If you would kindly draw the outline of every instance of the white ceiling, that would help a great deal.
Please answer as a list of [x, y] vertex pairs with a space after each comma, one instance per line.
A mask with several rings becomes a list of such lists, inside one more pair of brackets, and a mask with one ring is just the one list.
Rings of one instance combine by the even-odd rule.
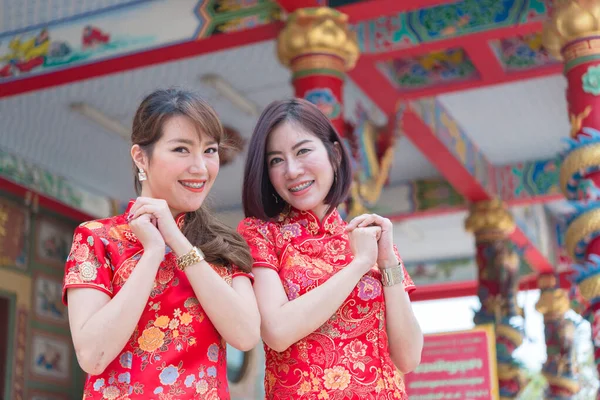
[[468, 135], [480, 148], [493, 164], [503, 164], [554, 157], [562, 148], [562, 139], [568, 137], [570, 128], [567, 112], [567, 105], [565, 96], [566, 79], [561, 75], [546, 77], [471, 90], [440, 96], [439, 99]]
[[[262, 108], [274, 100], [293, 96], [289, 70], [280, 65], [275, 56], [275, 41], [267, 42], [116, 74], [7, 98], [0, 99], [0, 148], [17, 155], [52, 172], [70, 179], [88, 189], [121, 200], [126, 200], [133, 196], [131, 167], [128, 143], [117, 135], [69, 110], [69, 103], [84, 101], [129, 127], [137, 105], [146, 94], [159, 87], [179, 86], [198, 90], [215, 108], [224, 123], [238, 130], [247, 139], [251, 134], [257, 117], [242, 113], [213, 89], [200, 83], [199, 76], [209, 73], [218, 73]], [[436, 175], [436, 171], [405, 138], [397, 143], [396, 159], [391, 177], [392, 182]], [[240, 205], [243, 156], [223, 169], [210, 196], [221, 210]], [[348, 80], [344, 96], [348, 118], [352, 119], [356, 104], [360, 102], [371, 111], [377, 123], [385, 123], [386, 118], [352, 81]]]
[[473, 235], [466, 232], [464, 228], [464, 221], [467, 216], [467, 211], [408, 220], [394, 224], [394, 230], [395, 242], [402, 257], [405, 262], [411, 262], [469, 257], [475, 256], [475, 243]]
[[442, 176], [437, 170], [407, 138], [403, 136], [396, 142], [395, 147], [394, 159], [390, 173], [390, 184], [393, 185], [401, 183], [405, 181], [437, 177]]

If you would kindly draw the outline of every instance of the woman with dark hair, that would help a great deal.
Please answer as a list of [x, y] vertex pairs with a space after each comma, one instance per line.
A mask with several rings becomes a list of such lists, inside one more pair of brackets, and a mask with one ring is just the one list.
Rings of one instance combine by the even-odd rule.
[[415, 288], [404, 268], [393, 242], [392, 223], [377, 215], [362, 215], [345, 224], [335, 208], [344, 200], [351, 184], [351, 167], [349, 158], [328, 118], [312, 104], [301, 99], [272, 102], [262, 113], [250, 142], [244, 177], [243, 200], [246, 219], [239, 224], [238, 230], [249, 244], [254, 259], [255, 291], [261, 316], [261, 330], [266, 352], [265, 390], [268, 399], [407, 399], [399, 370], [405, 373], [411, 371], [419, 364], [423, 341], [422, 333], [413, 313], [407, 293]]
[[87, 375], [83, 399], [229, 399], [226, 371], [226, 342], [241, 350], [250, 350], [260, 339], [260, 318], [251, 283], [251, 255], [242, 237], [210, 215], [202, 205], [216, 178], [219, 168], [219, 149], [223, 136], [223, 129], [215, 112], [207, 103], [191, 92], [172, 89], [155, 91], [143, 100], [133, 120], [131, 154], [136, 171], [135, 185], [140, 197], [131, 201], [124, 214], [105, 219], [85, 222], [76, 229], [71, 252], [67, 259], [62, 300], [68, 305], [70, 327], [78, 362]]

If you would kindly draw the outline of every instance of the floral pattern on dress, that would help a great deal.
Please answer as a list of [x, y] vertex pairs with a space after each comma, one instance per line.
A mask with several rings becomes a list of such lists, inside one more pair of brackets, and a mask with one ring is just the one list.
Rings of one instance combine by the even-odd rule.
[[[165, 257], [159, 267], [149, 299], [135, 330], [122, 351], [108, 366], [102, 374], [87, 377], [83, 399], [132, 400], [229, 399], [229, 394], [226, 373], [226, 346], [220, 335], [205, 314], [185, 274], [177, 268], [175, 255], [167, 247]], [[66, 292], [68, 288], [81, 287], [98, 289], [112, 297], [123, 287], [143, 253], [143, 248], [127, 224], [126, 218], [133, 201], [123, 215], [82, 224], [75, 230], [72, 248], [66, 264], [63, 292], [63, 300], [66, 305]], [[241, 272], [235, 267], [210, 266], [231, 286], [234, 276], [246, 276], [252, 279], [252, 275]], [[180, 215], [177, 220], [178, 227], [183, 228], [183, 219]]]
[[[333, 316], [317, 330], [282, 352], [276, 352], [265, 345], [266, 358], [265, 387], [267, 399], [297, 399], [301, 400], [316, 399], [338, 400], [347, 399], [407, 399], [403, 379], [390, 359], [385, 321], [385, 301], [380, 272], [376, 265], [358, 283], [355, 288]], [[238, 230], [249, 244], [254, 260], [254, 268], [265, 267], [277, 271], [288, 298], [292, 300], [319, 286], [350, 263], [353, 258], [348, 237], [344, 231], [345, 223], [335, 210], [321, 223], [312, 212], [292, 209], [271, 222], [248, 218], [239, 223]], [[407, 292], [414, 291], [414, 283], [404, 269], [404, 285]], [[399, 262], [401, 258], [394, 248]]]

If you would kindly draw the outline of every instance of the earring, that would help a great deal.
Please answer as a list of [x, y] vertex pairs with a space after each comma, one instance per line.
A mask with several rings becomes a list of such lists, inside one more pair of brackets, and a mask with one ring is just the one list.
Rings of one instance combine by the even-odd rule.
[[276, 203], [278, 203], [278, 197], [274, 192], [272, 195], [274, 198]]
[[144, 170], [143, 169], [139, 169], [138, 178], [140, 182], [147, 180], [147, 176]]

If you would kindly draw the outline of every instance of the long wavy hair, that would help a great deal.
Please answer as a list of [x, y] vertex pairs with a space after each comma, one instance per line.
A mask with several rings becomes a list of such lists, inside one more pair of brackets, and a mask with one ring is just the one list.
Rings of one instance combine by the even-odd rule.
[[333, 183], [324, 201], [329, 206], [328, 213], [334, 210], [346, 197], [352, 182], [352, 171], [351, 160], [341, 141], [340, 137], [328, 117], [313, 104], [306, 100], [299, 98], [292, 98], [284, 100], [274, 101], [266, 107], [259, 118], [249, 143], [244, 173], [242, 198], [245, 216], [266, 220], [272, 219], [282, 212], [287, 205], [281, 198], [273, 186], [269, 177], [266, 152], [269, 135], [279, 126], [286, 122], [292, 122], [298, 124], [311, 133], [323, 143], [335, 174]]
[[[161, 89], [153, 92], [144, 98], [137, 110], [133, 122], [131, 139], [133, 145], [138, 144], [151, 160], [155, 144], [162, 137], [164, 124], [172, 117], [180, 115], [187, 117], [195, 123], [198, 132], [207, 136], [218, 143], [220, 148], [227, 147], [227, 143], [224, 139], [224, 131], [220, 121], [213, 108], [197, 94], [193, 92], [179, 89]], [[253, 260], [245, 240], [234, 230], [221, 222], [202, 206], [198, 210], [186, 213], [183, 232], [192, 245], [201, 248], [208, 262], [219, 265], [228, 266], [234, 265], [247, 272], [251, 270]], [[138, 178], [134, 163], [134, 180], [136, 192], [140, 195], [142, 186]]]

